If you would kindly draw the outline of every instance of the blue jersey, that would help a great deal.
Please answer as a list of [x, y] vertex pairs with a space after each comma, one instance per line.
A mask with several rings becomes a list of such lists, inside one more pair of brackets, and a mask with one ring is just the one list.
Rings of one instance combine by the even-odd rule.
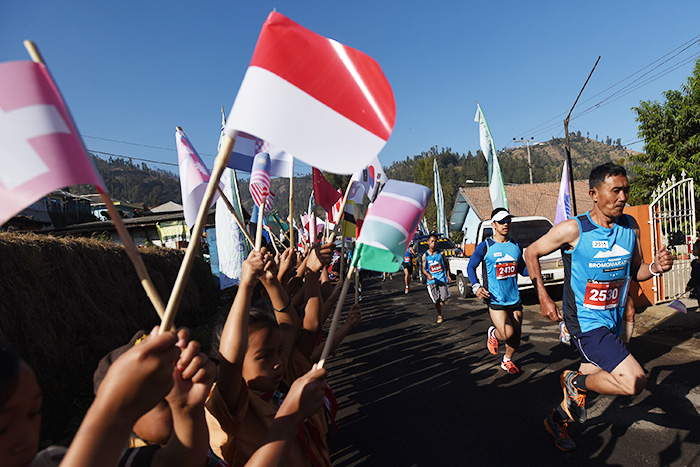
[[502, 243], [494, 241], [491, 237], [478, 244], [469, 261], [467, 270], [470, 281], [472, 285], [477, 283], [476, 267], [482, 264], [483, 272], [483, 286], [489, 291], [490, 297], [486, 302], [490, 305], [511, 306], [520, 304], [520, 295], [517, 282], [517, 272], [527, 275], [522, 253], [522, 247], [517, 243], [511, 240]]
[[425, 268], [431, 275], [434, 279], [427, 280], [427, 284], [448, 284], [446, 268], [441, 251], [436, 251], [433, 255], [429, 254], [429, 250], [424, 253], [425, 263]]
[[624, 311], [628, 290], [633, 252], [636, 245], [636, 236], [629, 216], [625, 215], [618, 217], [611, 228], [602, 227], [592, 221], [589, 212], [576, 217], [579, 229], [579, 238], [575, 247], [569, 251], [564, 251], [563, 257], [565, 277], [563, 307], [566, 323], [570, 333], [574, 335], [603, 327], [619, 334], [622, 315]]

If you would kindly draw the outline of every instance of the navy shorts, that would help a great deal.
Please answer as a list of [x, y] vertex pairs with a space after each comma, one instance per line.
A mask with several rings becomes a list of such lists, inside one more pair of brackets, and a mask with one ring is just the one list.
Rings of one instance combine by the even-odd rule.
[[573, 340], [578, 350], [581, 355], [582, 363], [590, 363], [609, 373], [610, 373], [630, 354], [623, 342], [609, 328], [601, 327], [572, 337]]

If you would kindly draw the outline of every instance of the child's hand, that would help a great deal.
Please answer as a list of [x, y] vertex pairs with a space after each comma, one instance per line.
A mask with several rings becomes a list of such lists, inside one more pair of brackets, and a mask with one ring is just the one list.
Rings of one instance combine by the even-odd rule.
[[288, 248], [280, 255], [279, 259], [278, 274], [278, 278], [282, 279], [294, 266], [296, 262], [296, 251], [292, 248]]
[[353, 328], [357, 326], [361, 321], [361, 309], [359, 305], [355, 304], [354, 303], [348, 311], [345, 323]]
[[252, 251], [246, 260], [242, 263], [241, 280], [241, 284], [253, 285], [263, 273], [264, 259], [263, 253], [259, 251]]
[[332, 246], [329, 242], [321, 245], [317, 245], [312, 249], [307, 261], [306, 267], [313, 272], [319, 272], [330, 263], [332, 256]]
[[326, 384], [325, 380], [326, 374], [325, 368], [318, 369], [315, 363], [311, 370], [307, 373], [294, 381], [283, 403], [277, 413], [276, 417], [291, 416], [297, 418], [297, 423], [301, 423], [322, 408]]
[[200, 344], [195, 341], [187, 342], [189, 331], [185, 328], [181, 328], [178, 332], [178, 345], [182, 350], [173, 373], [173, 388], [165, 398], [173, 409], [195, 409], [203, 407], [216, 376], [216, 368], [214, 364], [201, 350]]
[[259, 278], [265, 283], [269, 283], [277, 278], [277, 265], [273, 257], [270, 253], [266, 253], [263, 257], [263, 273]]
[[127, 418], [132, 425], [141, 415], [149, 410], [165, 397], [174, 385], [172, 376], [176, 362], [180, 354], [180, 349], [175, 345], [178, 339], [174, 332], [166, 332], [159, 336], [157, 326], [147, 338], [127, 351], [112, 364], [98, 390], [95, 403], [100, 402], [109, 406], [115, 415]]

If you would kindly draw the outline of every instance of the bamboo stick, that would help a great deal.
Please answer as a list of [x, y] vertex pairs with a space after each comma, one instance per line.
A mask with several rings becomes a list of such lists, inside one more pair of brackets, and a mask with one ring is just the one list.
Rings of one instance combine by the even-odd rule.
[[264, 215], [264, 211], [267, 198], [265, 196], [262, 200], [261, 206], [259, 206], [258, 216], [258, 220], [256, 233], [255, 244], [255, 251], [260, 251], [261, 247], [262, 239], [262, 227]]
[[355, 267], [351, 265], [348, 270], [348, 274], [344, 282], [334, 313], [327, 338], [319, 361], [317, 367], [322, 368], [330, 352], [331, 344], [335, 334], [340, 313], [349, 288], [351, 277]]

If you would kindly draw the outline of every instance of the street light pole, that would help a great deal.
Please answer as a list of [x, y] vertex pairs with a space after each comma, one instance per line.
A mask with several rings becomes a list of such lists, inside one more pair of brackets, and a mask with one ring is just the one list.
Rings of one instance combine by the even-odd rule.
[[529, 175], [530, 184], [533, 184], [533, 178], [532, 169], [531, 156], [529, 146], [529, 142], [534, 141], [534, 137], [527, 139], [523, 139], [521, 136], [520, 141], [515, 140], [517, 139], [513, 137], [513, 141], [521, 143], [525, 142], [526, 144], [528, 161], [528, 165]]

